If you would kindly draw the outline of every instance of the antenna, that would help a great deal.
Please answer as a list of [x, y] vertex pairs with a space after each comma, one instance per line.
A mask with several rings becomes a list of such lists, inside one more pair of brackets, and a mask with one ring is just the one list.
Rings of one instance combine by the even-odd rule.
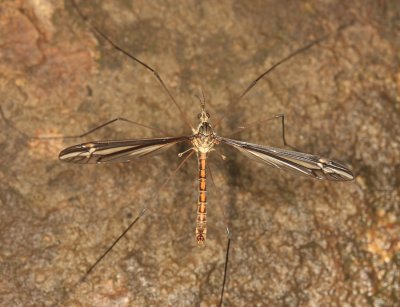
[[194, 96], [199, 100], [201, 107], [202, 111], [205, 111], [205, 103], [206, 101], [203, 89], [200, 87], [199, 86], [199, 91], [201, 95], [202, 96], [195, 94]]

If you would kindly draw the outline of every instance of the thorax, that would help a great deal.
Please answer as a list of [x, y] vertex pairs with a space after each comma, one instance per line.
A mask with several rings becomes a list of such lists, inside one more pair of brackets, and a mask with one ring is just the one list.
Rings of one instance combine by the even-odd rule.
[[204, 121], [199, 124], [199, 125], [191, 141], [196, 152], [203, 153], [207, 153], [211, 151], [216, 143], [215, 133], [212, 128], [208, 121]]

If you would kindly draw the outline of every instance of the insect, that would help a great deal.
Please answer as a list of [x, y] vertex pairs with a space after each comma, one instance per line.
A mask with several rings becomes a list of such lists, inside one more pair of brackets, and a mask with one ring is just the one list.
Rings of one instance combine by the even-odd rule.
[[[195, 237], [198, 244], [203, 246], [207, 237], [207, 161], [209, 154], [215, 151], [216, 147], [226, 145], [234, 148], [248, 157], [262, 163], [291, 173], [316, 179], [336, 181], [346, 181], [353, 180], [354, 176], [351, 170], [341, 163], [315, 155], [294, 151], [250, 143], [219, 136], [214, 129], [218, 127], [223, 117], [216, 121], [215, 125], [211, 124], [210, 115], [207, 111], [204, 96], [201, 102], [201, 109], [198, 115], [199, 122], [197, 128], [193, 128], [187, 119], [183, 110], [171, 94], [164, 82], [156, 70], [121, 48], [88, 21], [88, 26], [98, 35], [104, 39], [116, 49], [144, 67], [153, 74], [173, 103], [179, 111], [192, 132], [185, 136], [120, 140], [96, 141], [83, 143], [66, 148], [60, 152], [59, 159], [64, 162], [80, 164], [123, 162], [138, 160], [158, 153], [180, 143], [185, 143], [189, 145], [189, 149], [179, 155], [189, 152], [188, 158], [195, 153], [198, 161], [198, 190], [197, 213], [195, 232]], [[296, 55], [308, 49], [324, 40], [332, 34], [328, 34], [314, 41], [292, 53], [275, 64], [253, 81], [238, 98], [237, 103], [266, 75], [280, 65]], [[91, 271], [131, 228], [143, 212], [124, 231], [90, 268], [85, 276]], [[116, 118], [97, 127], [82, 135], [86, 135], [117, 120], [130, 121], [123, 118]], [[224, 281], [221, 295], [222, 299], [225, 282], [230, 239], [228, 239], [224, 276]], [[87, 19], [72, 0], [77, 11], [84, 20]], [[282, 122], [283, 139], [285, 144], [284, 131], [284, 116], [280, 115]], [[335, 32], [340, 31], [350, 24], [347, 24], [338, 28]]]
[[208, 156], [218, 144], [224, 144], [235, 148], [250, 158], [274, 167], [300, 175], [321, 179], [340, 181], [352, 180], [354, 177], [352, 173], [346, 166], [334, 161], [314, 155], [259, 145], [222, 137], [217, 135], [209, 121], [210, 117], [203, 102], [198, 117], [200, 121], [197, 129], [193, 129], [193, 134], [188, 136], [142, 139], [137, 139], [117, 141], [95, 141], [72, 146], [65, 149], [58, 155], [61, 161], [80, 164], [93, 163], [126, 162], [155, 154], [178, 143], [185, 142], [191, 146], [188, 151], [193, 151], [197, 154], [199, 177], [199, 193], [197, 209], [196, 240], [198, 244], [202, 244], [206, 241], [207, 225], [207, 183], [206, 168]]
[[[199, 182], [198, 186], [199, 190], [197, 209], [196, 234], [196, 242], [201, 245], [206, 241], [207, 227], [207, 180], [206, 169], [208, 155], [215, 150], [215, 146], [222, 144], [230, 146], [238, 150], [250, 158], [262, 163], [299, 175], [307, 176], [317, 179], [323, 179], [337, 181], [348, 181], [354, 178], [353, 174], [347, 167], [340, 163], [314, 155], [239, 141], [223, 137], [217, 135], [210, 122], [210, 115], [206, 109], [204, 95], [201, 104], [201, 111], [198, 115], [199, 123], [196, 129], [191, 126], [180, 106], [173, 97], [160, 76], [155, 70], [118, 46], [109, 38], [95, 27], [88, 23], [93, 30], [107, 41], [115, 48], [152, 72], [184, 118], [187, 124], [192, 130], [192, 134], [187, 136], [125, 140], [95, 141], [72, 146], [60, 151], [59, 159], [65, 162], [82, 164], [93, 163], [126, 162], [156, 154], [178, 143], [186, 142], [191, 146], [188, 151], [195, 151], [198, 160]], [[254, 87], [258, 81], [275, 68], [295, 55], [324, 40], [327, 35], [311, 43], [291, 54], [274, 65], [253, 81], [239, 97], [238, 101]], [[117, 118], [94, 129], [89, 133], [110, 123], [117, 120]], [[75, 4], [78, 12], [85, 21], [84, 16]], [[217, 124], [222, 120], [222, 117]]]

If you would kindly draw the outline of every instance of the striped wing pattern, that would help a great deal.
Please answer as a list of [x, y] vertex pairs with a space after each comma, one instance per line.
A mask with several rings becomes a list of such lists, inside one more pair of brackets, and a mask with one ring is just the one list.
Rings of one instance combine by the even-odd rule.
[[317, 179], [321, 179], [336, 181], [346, 181], [355, 179], [353, 173], [345, 166], [337, 162], [314, 155], [293, 151], [259, 145], [220, 137], [216, 137], [219, 142], [232, 146], [250, 158], [269, 165], [298, 175], [308, 176]]
[[83, 164], [119, 162], [128, 162], [134, 159], [156, 154], [180, 142], [186, 141], [190, 139], [190, 137], [182, 136], [184, 137], [171, 137], [159, 138], [139, 139], [111, 141], [99, 141], [89, 142], [69, 147], [61, 151], [58, 158], [62, 161], [72, 163]]

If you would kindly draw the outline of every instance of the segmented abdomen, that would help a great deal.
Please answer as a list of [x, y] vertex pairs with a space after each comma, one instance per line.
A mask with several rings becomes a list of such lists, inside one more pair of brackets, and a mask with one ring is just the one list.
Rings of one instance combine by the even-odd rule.
[[206, 214], [206, 208], [207, 204], [206, 200], [207, 196], [206, 197], [207, 192], [206, 179], [206, 159], [207, 157], [205, 153], [201, 153], [198, 155], [199, 175], [199, 195], [197, 211], [196, 235], [197, 244], [202, 244], [205, 242], [206, 238], [207, 227], [206, 222], [207, 219]]

